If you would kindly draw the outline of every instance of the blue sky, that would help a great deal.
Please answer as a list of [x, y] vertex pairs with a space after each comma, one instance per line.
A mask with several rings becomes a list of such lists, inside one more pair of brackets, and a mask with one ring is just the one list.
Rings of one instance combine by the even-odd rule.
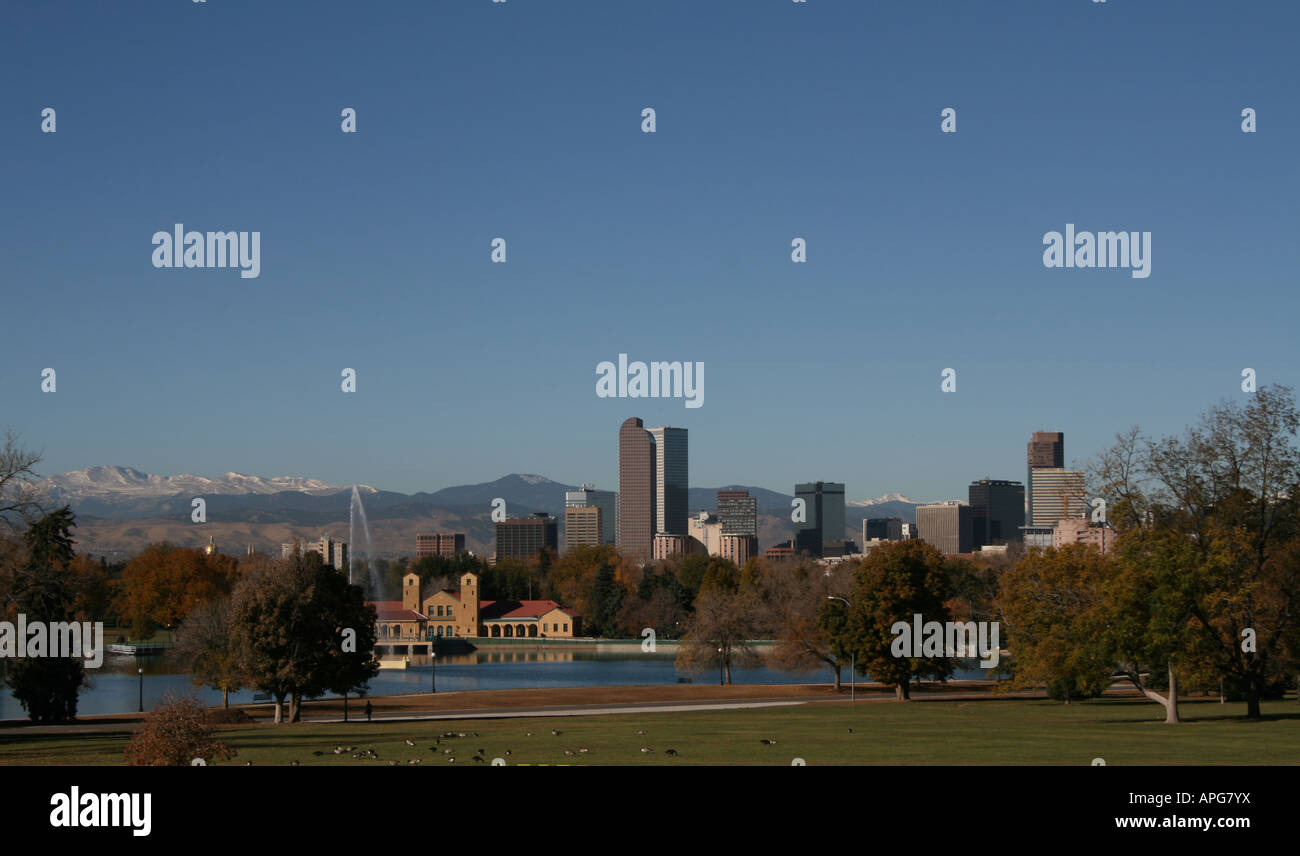
[[[1040, 0], [992, 3], [740, 2], [259, 2], [173, 0], [118, 4], [10, 2], [0, 4], [0, 260], [4, 312], [0, 421], [45, 453], [44, 474], [109, 463], [160, 473], [299, 475], [410, 492], [528, 472], [615, 488], [618, 425], [629, 415], [690, 430], [692, 485], [754, 484], [789, 492], [796, 480], [844, 480], [850, 499], [897, 491], [922, 499], [962, 497], [971, 478], [1024, 478], [1025, 445], [1032, 430], [1065, 430], [1067, 461], [1082, 463], [1132, 423], [1156, 433], [1179, 432], [1215, 401], [1240, 397], [1240, 370], [1254, 367], [1261, 383], [1297, 384], [1297, 115], [1297, 4]], [[1083, 229], [1151, 231], [1152, 274], [1043, 267], [1043, 234], [1069, 223]], [[153, 268], [151, 235], [180, 221], [190, 230], [260, 230], [262, 272]], [[705, 404], [597, 398], [595, 365], [618, 357], [705, 363]], [[490, 263], [490, 241], [508, 240], [508, 263]], [[940, 133], [942, 108], [957, 109], [958, 133]], [[357, 109], [357, 134], [340, 133], [342, 108]], [[790, 262], [793, 237], [808, 240], [808, 263]], [[1242, 108], [1257, 110], [1259, 133], [1241, 133]], [[40, 133], [40, 111], [57, 109], [57, 133]], [[57, 369], [57, 393], [40, 392], [42, 368]], [[358, 370], [358, 392], [340, 391], [342, 368]], [[957, 369], [957, 392], [940, 392], [942, 368]], [[657, 133], [640, 132], [645, 106], [657, 110]]]

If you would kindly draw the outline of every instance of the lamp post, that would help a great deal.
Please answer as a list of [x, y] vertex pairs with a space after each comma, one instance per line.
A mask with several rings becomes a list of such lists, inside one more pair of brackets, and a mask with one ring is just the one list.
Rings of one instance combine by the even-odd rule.
[[719, 654], [720, 668], [720, 687], [725, 685], [724, 677], [725, 675], [725, 662], [723, 656], [723, 648], [719, 647], [717, 650]]
[[434, 643], [431, 642], [431, 649], [430, 653], [431, 663], [431, 693], [436, 693], [436, 650], [434, 650]]
[[[856, 671], [855, 664], [856, 652], [851, 650], [851, 703], [856, 702]], [[851, 604], [849, 600], [842, 597], [828, 596], [827, 600], [841, 601], [847, 608], [851, 608]]]
[[143, 669], [138, 667], [139, 683], [139, 703], [138, 712], [143, 713]]

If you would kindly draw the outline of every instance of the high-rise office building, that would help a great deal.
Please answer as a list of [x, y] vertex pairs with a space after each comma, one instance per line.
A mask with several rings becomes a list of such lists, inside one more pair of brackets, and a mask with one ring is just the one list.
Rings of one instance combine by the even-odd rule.
[[344, 572], [349, 571], [348, 560], [348, 542], [339, 542], [327, 537], [323, 537], [317, 541], [311, 542], [304, 542], [282, 543], [282, 558], [290, 558], [294, 553], [295, 549], [300, 549], [304, 552], [315, 552], [321, 555], [324, 564], [333, 566], [337, 570]]
[[1051, 432], [1035, 431], [1028, 444], [1027, 455], [1029, 467], [1064, 467], [1064, 432]]
[[986, 478], [972, 482], [969, 487], [969, 503], [971, 510], [972, 532], [972, 547], [976, 549], [986, 545], [1002, 544], [1023, 539], [1021, 529], [1025, 521], [1025, 489], [1023, 484], [1017, 481], [998, 480]]
[[1034, 431], [1027, 446], [1027, 469], [1025, 517], [1027, 525], [1033, 526], [1033, 469], [1038, 468], [1064, 468], [1064, 432], [1054, 432]]
[[717, 491], [717, 516], [720, 523], [722, 534], [733, 535], [745, 535], [757, 537], [756, 498], [751, 496], [747, 490], [732, 490], [724, 489]]
[[434, 534], [416, 534], [416, 559], [428, 556], [445, 556], [450, 557], [465, 552], [465, 533], [438, 533]]
[[576, 546], [597, 546], [602, 544], [602, 531], [605, 518], [604, 509], [597, 506], [567, 506], [565, 512], [564, 552], [568, 553]]
[[597, 507], [601, 509], [601, 527], [599, 544], [615, 544], [617, 525], [616, 514], [617, 510], [616, 495], [613, 491], [596, 490], [592, 485], [584, 484], [579, 490], [565, 491], [565, 507]]
[[864, 518], [862, 525], [862, 539], [864, 543], [874, 539], [891, 541], [903, 539], [903, 522], [901, 518], [895, 517], [887, 518]]
[[1084, 471], [1060, 468], [1032, 467], [1030, 471], [1030, 515], [1029, 526], [1037, 528], [1052, 528], [1062, 519], [1085, 517], [1088, 511]]
[[795, 489], [796, 498], [804, 500], [805, 522], [796, 523], [795, 549], [819, 557], [838, 557], [844, 555], [845, 528], [845, 498], [844, 483], [819, 482], [796, 484]]
[[544, 548], [558, 549], [558, 522], [555, 517], [545, 512], [537, 512], [529, 517], [508, 519], [496, 522], [496, 562], [506, 559], [517, 559], [524, 560], [532, 557]]
[[663, 426], [649, 429], [655, 448], [655, 518], [656, 534], [687, 534], [688, 502], [688, 436], [687, 429]]
[[656, 457], [654, 437], [643, 426], [642, 419], [633, 417], [622, 423], [619, 433], [619, 482], [616, 539], [620, 552], [644, 563], [652, 558], [653, 540], [656, 530], [656, 512], [655, 489]]
[[936, 504], [918, 506], [916, 510], [919, 538], [934, 546], [944, 554], [967, 553], [972, 552], [971, 531], [971, 507], [957, 502], [947, 502]]

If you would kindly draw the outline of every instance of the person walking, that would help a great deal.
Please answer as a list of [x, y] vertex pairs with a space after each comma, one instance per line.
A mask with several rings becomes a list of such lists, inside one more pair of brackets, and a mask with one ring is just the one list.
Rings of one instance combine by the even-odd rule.
[[371, 721], [372, 710], [373, 710], [371, 702], [367, 700], [365, 705], [364, 710], [365, 715], [368, 722]]

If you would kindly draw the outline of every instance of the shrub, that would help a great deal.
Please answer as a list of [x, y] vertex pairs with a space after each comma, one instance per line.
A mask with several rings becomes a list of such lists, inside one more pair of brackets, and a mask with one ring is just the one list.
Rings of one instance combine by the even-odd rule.
[[125, 751], [127, 763], [132, 766], [188, 766], [198, 757], [207, 762], [230, 759], [236, 753], [229, 745], [214, 738], [210, 719], [204, 708], [192, 696], [176, 699], [168, 695], [163, 702], [146, 716], [140, 728], [131, 739]]

